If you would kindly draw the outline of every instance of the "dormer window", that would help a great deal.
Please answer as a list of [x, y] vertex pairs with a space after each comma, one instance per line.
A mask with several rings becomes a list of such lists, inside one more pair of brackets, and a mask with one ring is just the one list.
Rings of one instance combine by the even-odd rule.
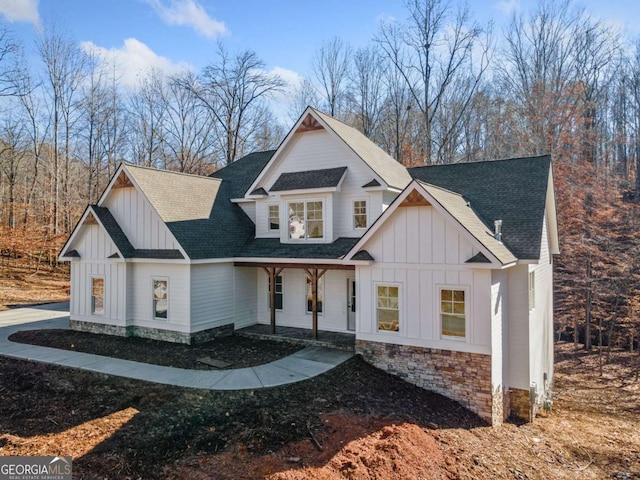
[[315, 239], [320, 239], [324, 238], [324, 226], [323, 201], [317, 200], [315, 201], [300, 201], [288, 203], [289, 217], [289, 238], [294, 240]]
[[275, 231], [279, 230], [280, 219], [279, 214], [279, 205], [268, 205], [268, 222], [270, 231]]

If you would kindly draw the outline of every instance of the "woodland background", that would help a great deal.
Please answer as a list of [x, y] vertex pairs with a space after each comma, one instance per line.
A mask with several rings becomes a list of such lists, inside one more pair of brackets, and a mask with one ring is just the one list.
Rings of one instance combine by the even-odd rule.
[[[292, 91], [283, 79], [267, 73], [263, 62], [255, 51], [229, 52], [221, 42], [209, 64], [201, 70], [168, 77], [149, 71], [134, 92], [119, 85], [118, 68], [83, 50], [71, 34], [53, 22], [46, 23], [35, 45], [19, 45], [8, 26], [0, 24], [0, 270], [18, 257], [32, 270], [61, 271], [55, 256], [87, 204], [95, 203], [121, 161], [197, 174], [208, 174], [253, 151], [275, 148], [307, 105], [312, 105], [357, 128], [404, 165], [436, 164], [552, 154], [562, 255], [555, 262], [557, 336], [606, 353], [613, 347], [638, 350], [640, 298], [639, 246], [640, 150], [640, 39], [629, 38], [570, 1], [540, 1], [531, 11], [516, 14], [502, 30], [477, 23], [463, 4], [441, 0], [407, 0], [405, 21], [383, 22], [367, 47], [355, 49], [339, 38], [327, 39], [310, 59], [313, 74]], [[292, 101], [288, 120], [273, 113], [274, 97], [286, 91]], [[24, 51], [35, 48], [39, 62], [27, 62]]]

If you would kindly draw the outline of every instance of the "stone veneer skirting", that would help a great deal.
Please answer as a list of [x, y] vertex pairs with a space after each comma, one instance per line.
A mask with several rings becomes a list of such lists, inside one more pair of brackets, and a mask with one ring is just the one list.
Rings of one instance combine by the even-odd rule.
[[510, 396], [511, 414], [516, 418], [527, 422], [531, 422], [535, 416], [535, 404], [531, 399], [531, 395], [530, 391], [522, 389], [510, 389]]
[[360, 340], [356, 340], [356, 353], [360, 354], [367, 362], [387, 372], [398, 376], [408, 382], [443, 395], [458, 402], [495, 426], [500, 425], [508, 412], [505, 403], [506, 399], [501, 386], [492, 391], [491, 380], [491, 356], [487, 355], [452, 351]]
[[230, 324], [201, 331], [192, 333], [185, 333], [168, 330], [135, 326], [116, 326], [91, 322], [75, 320], [70, 320], [70, 328], [73, 330], [112, 335], [130, 337], [138, 337], [171, 342], [176, 343], [190, 344], [203, 343], [217, 338], [232, 335], [234, 330], [234, 324]]

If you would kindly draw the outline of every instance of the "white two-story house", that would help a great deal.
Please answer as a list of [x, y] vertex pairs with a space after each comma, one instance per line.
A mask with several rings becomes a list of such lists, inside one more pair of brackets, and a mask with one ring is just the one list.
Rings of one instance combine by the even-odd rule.
[[511, 412], [527, 419], [549, 390], [553, 373], [552, 330], [552, 256], [558, 248], [551, 162], [548, 156], [407, 169], [395, 161], [358, 131], [309, 107], [275, 151], [250, 154], [207, 178], [122, 164], [96, 205], [89, 206], [61, 252], [60, 259], [71, 262], [71, 328], [122, 335], [135, 335], [187, 343], [206, 340], [254, 324], [308, 328], [317, 336], [322, 330], [354, 334], [357, 352], [369, 362], [418, 385], [453, 398], [496, 425]]

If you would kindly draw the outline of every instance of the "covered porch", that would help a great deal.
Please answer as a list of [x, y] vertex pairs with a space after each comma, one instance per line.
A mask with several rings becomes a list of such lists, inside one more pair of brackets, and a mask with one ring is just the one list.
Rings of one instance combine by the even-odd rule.
[[258, 291], [263, 292], [263, 300], [259, 299], [258, 312], [264, 312], [258, 319], [258, 323], [238, 330], [238, 334], [243, 334], [309, 345], [316, 345], [353, 350], [355, 341], [355, 266], [338, 263], [317, 263], [312, 260], [301, 262], [285, 262], [266, 259], [262, 261], [236, 261], [234, 266], [255, 268], [258, 275]]

